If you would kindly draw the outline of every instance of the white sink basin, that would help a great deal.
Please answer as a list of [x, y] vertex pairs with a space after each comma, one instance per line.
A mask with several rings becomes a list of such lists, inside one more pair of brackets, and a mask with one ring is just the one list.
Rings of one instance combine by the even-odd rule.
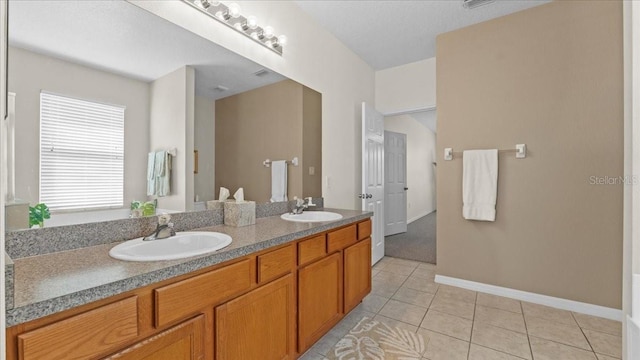
[[232, 238], [228, 235], [215, 232], [179, 232], [174, 236], [169, 238], [149, 241], [144, 241], [140, 238], [124, 242], [114, 247], [109, 251], [109, 255], [114, 258], [121, 260], [132, 261], [151, 261], [179, 259], [189, 257], [206, 254], [223, 248], [227, 246], [232, 242]]
[[318, 211], [305, 211], [300, 214], [294, 214], [288, 213], [281, 215], [281, 218], [288, 221], [299, 222], [320, 222], [333, 221], [338, 220], [344, 217], [340, 214], [332, 212]]

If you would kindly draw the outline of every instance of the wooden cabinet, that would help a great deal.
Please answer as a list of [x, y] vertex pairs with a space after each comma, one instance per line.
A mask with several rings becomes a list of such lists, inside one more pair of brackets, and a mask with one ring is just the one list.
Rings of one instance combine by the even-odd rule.
[[321, 234], [323, 235], [313, 237], [313, 238], [301, 241], [298, 244], [298, 265], [304, 265], [323, 257], [327, 254], [326, 243], [326, 234]]
[[154, 290], [155, 298], [155, 325], [159, 327], [184, 318], [198, 311], [208, 305], [225, 300], [234, 295], [250, 289], [254, 277], [250, 259], [246, 259], [210, 272], [162, 287]]
[[204, 358], [204, 337], [205, 319], [203, 315], [197, 317], [175, 326], [117, 353], [104, 359], [141, 360], [199, 360]]
[[309, 347], [341, 319], [342, 313], [342, 271], [341, 267], [342, 261], [340, 253], [336, 253], [299, 269], [298, 274], [298, 349], [301, 353]]
[[371, 291], [371, 238], [367, 238], [349, 247], [344, 250], [344, 311], [347, 313], [360, 303], [363, 298]]
[[295, 298], [293, 274], [283, 277], [224, 304], [216, 308], [216, 315], [215, 338], [216, 360], [234, 360], [247, 359], [278, 360], [293, 359], [295, 355]]
[[134, 340], [138, 335], [137, 298], [135, 296], [79, 314], [58, 322], [18, 335], [18, 354], [20, 360], [55, 359], [82, 359], [93, 358], [106, 352], [116, 350], [125, 343]]
[[354, 224], [335, 231], [329, 232], [327, 236], [328, 238], [327, 244], [328, 254], [345, 248], [357, 242], [358, 241], [357, 234], [357, 228], [355, 224]]
[[188, 360], [242, 360], [246, 359], [279, 360], [294, 359], [310, 347], [356, 306], [371, 289], [371, 220], [365, 220], [251, 254], [155, 284], [151, 284], [119, 295], [8, 328], [7, 333], [7, 360], [71, 359]]
[[258, 284], [261, 284], [277, 278], [282, 275], [290, 273], [294, 270], [295, 264], [295, 252], [294, 254], [295, 246], [290, 245], [267, 253], [266, 254], [257, 256]]

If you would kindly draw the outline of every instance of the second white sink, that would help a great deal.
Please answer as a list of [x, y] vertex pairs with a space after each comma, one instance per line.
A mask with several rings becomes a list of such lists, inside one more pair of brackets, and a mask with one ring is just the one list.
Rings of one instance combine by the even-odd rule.
[[232, 242], [232, 238], [228, 235], [215, 232], [179, 232], [175, 236], [168, 238], [149, 241], [144, 241], [140, 238], [124, 242], [114, 247], [109, 251], [109, 255], [114, 258], [121, 260], [132, 261], [147, 261], [170, 260], [178, 259], [206, 254], [223, 248], [227, 246]]
[[320, 222], [333, 221], [338, 220], [344, 217], [340, 214], [332, 212], [318, 211], [305, 211], [300, 214], [294, 214], [288, 213], [281, 215], [281, 218], [288, 221], [299, 222]]

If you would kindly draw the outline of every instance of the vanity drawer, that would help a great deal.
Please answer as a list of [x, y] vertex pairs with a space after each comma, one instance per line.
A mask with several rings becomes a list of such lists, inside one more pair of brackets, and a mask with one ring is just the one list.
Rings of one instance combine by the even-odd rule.
[[357, 242], [357, 236], [356, 223], [347, 227], [328, 233], [328, 242], [327, 249], [328, 253], [343, 249], [356, 242]]
[[177, 320], [184, 319], [188, 316], [208, 306], [216, 304], [234, 295], [250, 289], [254, 275], [252, 271], [252, 259], [246, 259], [234, 264], [163, 287], [154, 290], [155, 300], [155, 326], [159, 327]]
[[372, 230], [372, 223], [371, 219], [368, 219], [368, 220], [361, 222], [357, 224], [358, 230], [358, 240], [362, 240], [367, 238], [371, 236]]
[[307, 240], [302, 241], [298, 243], [298, 264], [303, 265], [325, 256], [327, 252], [326, 251], [326, 237], [323, 233], [323, 235], [317, 236]]
[[89, 311], [35, 330], [27, 332], [18, 336], [19, 360], [49, 359], [84, 359], [93, 358], [110, 350], [116, 349], [119, 345], [132, 340], [138, 337], [137, 296], [129, 298], [104, 306]]
[[282, 275], [292, 272], [295, 265], [295, 255], [293, 251], [294, 249], [293, 245], [290, 245], [283, 248], [261, 255], [257, 256], [257, 263], [258, 275], [257, 282], [260, 284], [274, 279]]

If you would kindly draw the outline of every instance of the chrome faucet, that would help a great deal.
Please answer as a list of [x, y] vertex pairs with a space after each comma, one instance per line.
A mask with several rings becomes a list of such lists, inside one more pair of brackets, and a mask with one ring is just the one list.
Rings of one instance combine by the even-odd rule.
[[291, 212], [291, 214], [302, 214], [304, 210], [308, 208], [310, 206], [315, 206], [317, 205], [312, 202], [312, 197], [307, 197], [305, 203], [305, 200], [294, 197], [294, 199], [296, 202], [296, 204], [294, 208]]
[[142, 241], [149, 241], [163, 239], [171, 237], [175, 235], [174, 225], [170, 221], [171, 217], [167, 214], [163, 214], [158, 217], [158, 223], [156, 228], [154, 232], [148, 236], [144, 237]]

